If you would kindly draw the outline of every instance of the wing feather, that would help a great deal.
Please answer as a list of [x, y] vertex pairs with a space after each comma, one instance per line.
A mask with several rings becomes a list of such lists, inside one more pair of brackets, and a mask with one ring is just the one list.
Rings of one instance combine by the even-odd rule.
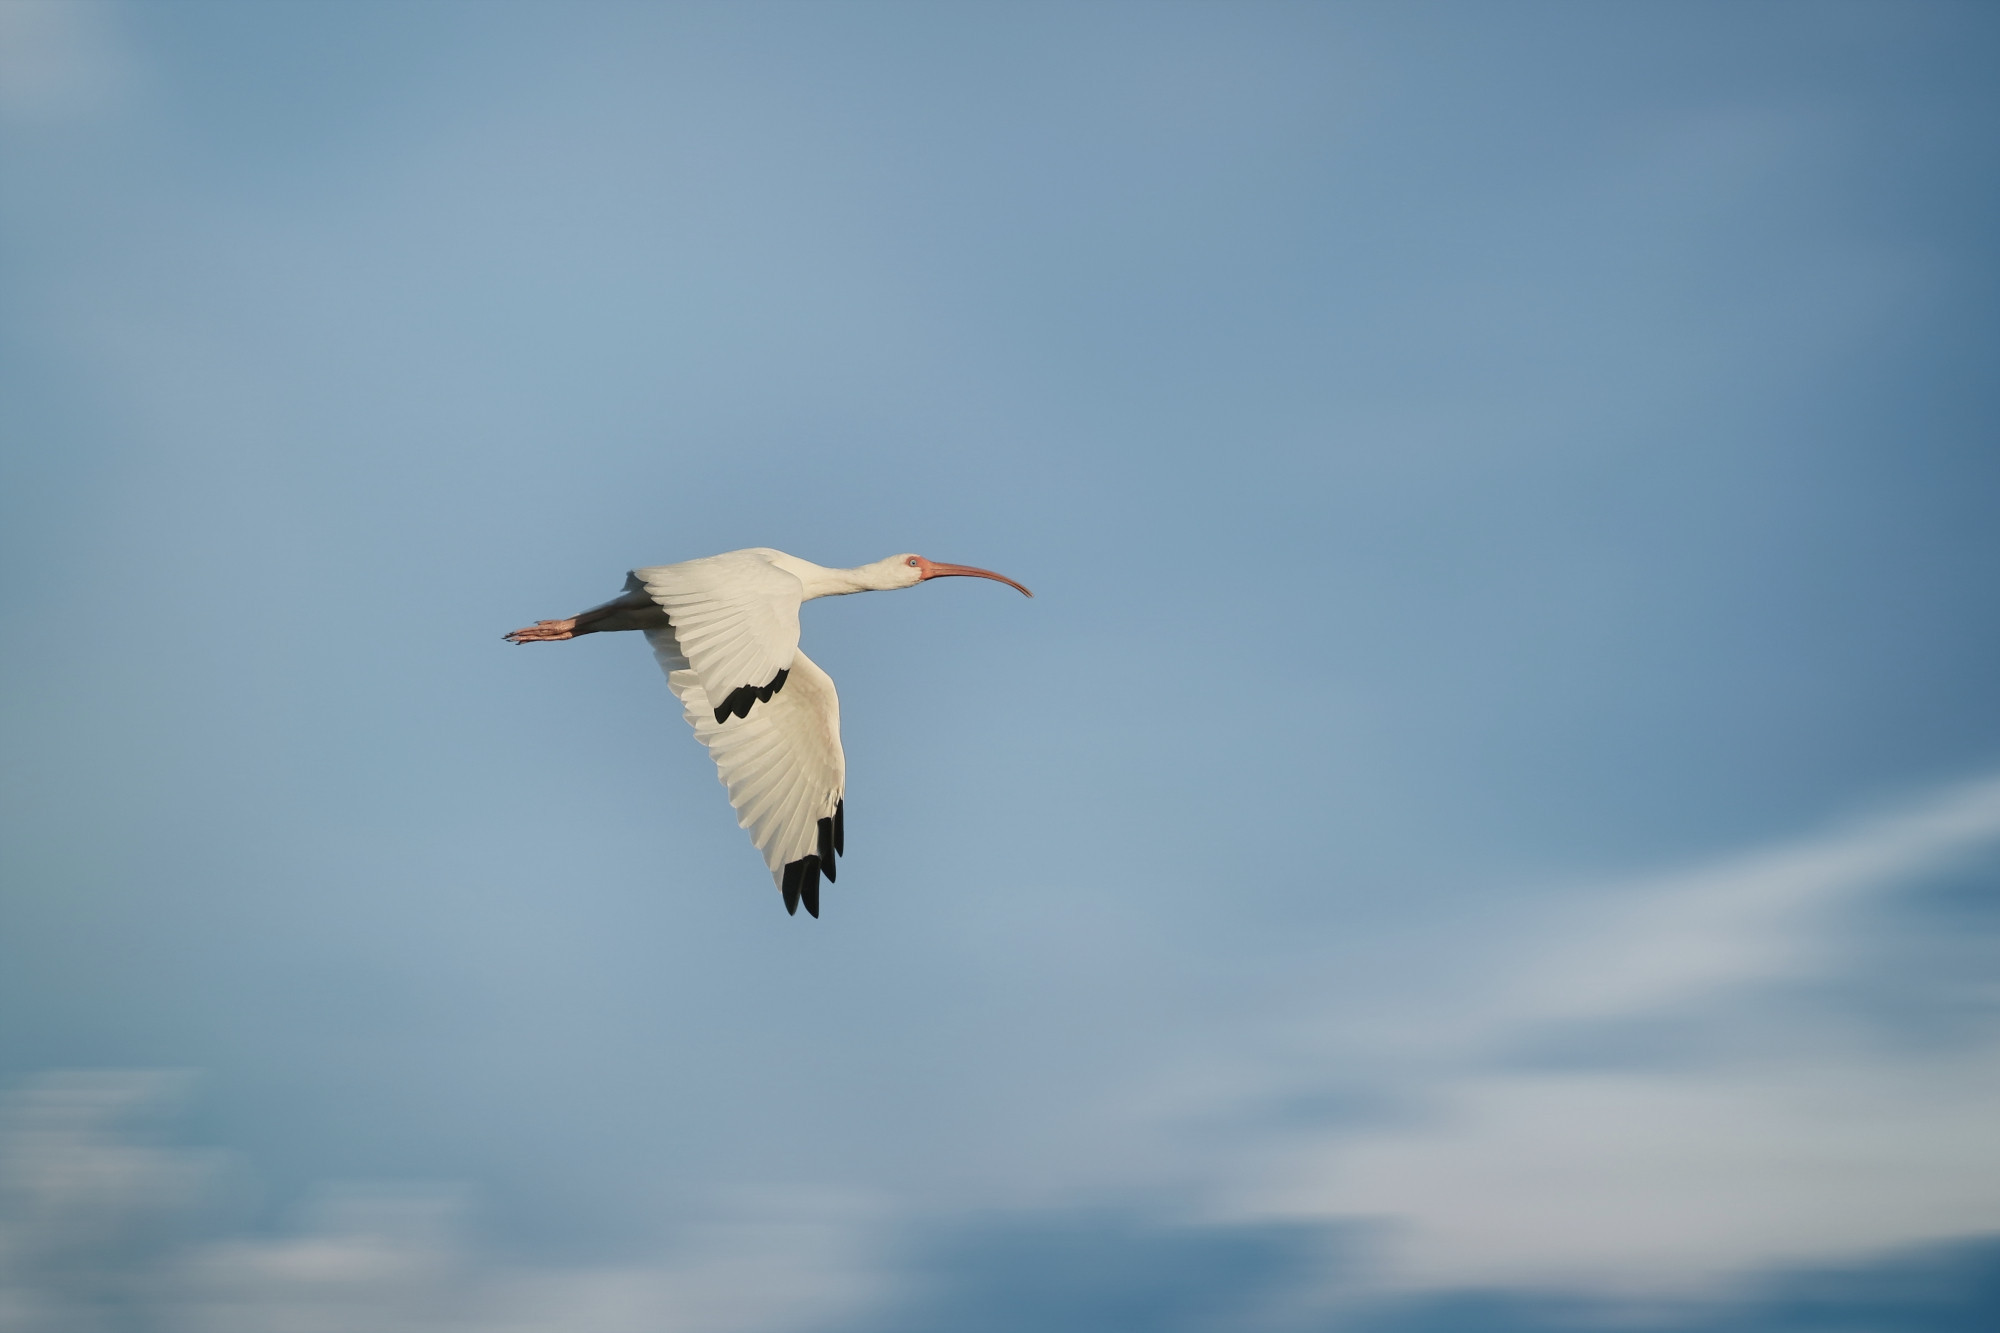
[[739, 818], [781, 888], [787, 865], [819, 853], [818, 823], [840, 811], [844, 795], [844, 757], [840, 743], [837, 693], [831, 678], [794, 645], [786, 686], [739, 717], [729, 713], [718, 723], [705, 682], [677, 637], [681, 622], [676, 615], [673, 628], [648, 630], [647, 636], [697, 738], [707, 747]]
[[751, 711], [753, 695], [758, 706], [780, 695], [786, 683], [778, 677], [792, 666], [799, 639], [799, 611], [805, 588], [796, 575], [773, 564], [761, 549], [731, 552], [677, 564], [633, 570], [631, 578], [668, 614], [680, 654], [699, 681], [711, 709]]

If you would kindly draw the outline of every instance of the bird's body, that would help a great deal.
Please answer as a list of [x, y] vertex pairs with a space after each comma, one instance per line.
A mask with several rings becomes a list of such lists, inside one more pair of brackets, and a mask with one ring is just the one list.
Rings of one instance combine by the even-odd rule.
[[827, 568], [769, 548], [753, 548], [675, 564], [632, 570], [622, 596], [567, 620], [543, 621], [505, 636], [514, 643], [562, 640], [597, 631], [643, 631], [698, 739], [707, 747], [738, 816], [778, 883], [790, 913], [802, 902], [817, 917], [820, 878], [835, 879], [837, 857], [844, 852], [844, 760], [839, 737], [838, 699], [832, 679], [799, 650], [799, 608], [805, 600], [848, 593], [906, 588], [936, 576], [976, 576], [1004, 582], [1031, 596], [1022, 585], [990, 571], [901, 555], [852, 569]]

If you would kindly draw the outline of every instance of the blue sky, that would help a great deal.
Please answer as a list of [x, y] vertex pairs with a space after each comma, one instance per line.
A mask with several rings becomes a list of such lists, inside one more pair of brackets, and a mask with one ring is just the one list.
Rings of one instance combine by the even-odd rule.
[[[0, 573], [11, 623], [0, 761], [0, 1329], [95, 1317], [103, 1326], [706, 1329], [1586, 1328], [1645, 1315], [1671, 1327], [1985, 1326], [2000, 1234], [2000, 706], [1996, 264], [2000, 22], [1982, 5], [1379, 6], [7, 4], [0, 18]], [[962, 581], [808, 606], [804, 644], [841, 686], [850, 852], [821, 922], [788, 919], [642, 645], [620, 636], [515, 650], [499, 634], [609, 597], [629, 568], [757, 544], [843, 565], [907, 550], [1003, 570], [1038, 596]]]

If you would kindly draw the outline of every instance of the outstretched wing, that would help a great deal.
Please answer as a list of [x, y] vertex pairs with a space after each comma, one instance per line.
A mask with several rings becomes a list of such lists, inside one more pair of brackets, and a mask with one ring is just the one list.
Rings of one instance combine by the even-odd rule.
[[669, 615], [680, 652], [698, 681], [716, 722], [732, 715], [745, 719], [755, 703], [771, 700], [785, 688], [797, 651], [803, 586], [795, 575], [774, 565], [758, 550], [743, 550], [677, 564], [634, 570], [627, 587], [640, 587]]
[[792, 912], [802, 900], [811, 916], [818, 916], [819, 878], [835, 879], [836, 857], [844, 851], [844, 758], [839, 737], [838, 699], [832, 679], [803, 653], [794, 650], [785, 686], [740, 716], [714, 708], [698, 671], [692, 668], [675, 633], [676, 628], [647, 630], [648, 638], [697, 738], [708, 748], [743, 827], [765, 859]]

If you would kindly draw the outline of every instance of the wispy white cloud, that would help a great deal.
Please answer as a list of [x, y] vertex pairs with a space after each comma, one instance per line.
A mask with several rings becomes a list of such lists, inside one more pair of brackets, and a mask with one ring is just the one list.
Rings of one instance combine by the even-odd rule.
[[[1399, 1029], [1396, 1041], [1414, 1046], [1383, 1083], [1414, 1115], [1395, 1122], [1319, 1129], [1266, 1153], [1234, 1209], [1251, 1216], [1382, 1218], [1395, 1238], [1387, 1251], [1396, 1280], [1413, 1284], [1588, 1282], [1657, 1287], [1693, 1284], [1776, 1263], [1824, 1260], [2000, 1228], [2000, 1034], [1989, 1030], [1950, 1047], [1905, 1052], [1828, 1036], [1836, 1021], [1821, 1008], [1772, 998], [1787, 981], [1840, 982], [1838, 939], [1860, 901], [1910, 886], [2000, 841], [2000, 780], [1982, 779], [1906, 808], [1681, 873], [1588, 895], [1518, 950], [1502, 980], [1426, 1030]], [[1674, 1019], [1695, 1024], [1700, 1035], [1665, 1068], [1625, 1059], [1590, 1067], [1521, 1067], [1517, 1053], [1566, 1030]], [[1728, 1036], [1753, 1024], [1761, 1032], [1751, 1059]]]
[[[2000, 1228], [2000, 1029], [1911, 1050], [1839, 1038], [1835, 1015], [1783, 998], [1787, 982], [1839, 983], [1855, 904], [1920, 882], [2000, 840], [2000, 781], [1982, 780], [1907, 807], [1687, 871], [1583, 895], [1547, 928], [1492, 945], [1504, 961], [1452, 1011], [1314, 1057], [1393, 1113], [1297, 1130], [1241, 1121], [1232, 1153], [1211, 1114], [1188, 1146], [1224, 1199], [1223, 1220], [1380, 1223], [1368, 1281], [1398, 1289], [1560, 1284], [1610, 1290], [1685, 1291], [1779, 1264], [1833, 1262]], [[692, 1229], [655, 1262], [563, 1266], [497, 1260], [470, 1243], [456, 1192], [393, 1186], [326, 1190], [288, 1234], [216, 1234], [232, 1170], [227, 1158], [161, 1146], [144, 1132], [148, 1118], [178, 1095], [184, 1076], [102, 1072], [47, 1076], [12, 1096], [0, 1117], [0, 1331], [116, 1327], [123, 1311], [188, 1331], [381, 1329], [593, 1333], [785, 1330], [835, 1326], [903, 1290], [887, 1247], [907, 1217], [798, 1195], [749, 1200], [739, 1216]], [[1666, 1018], [1694, 1024], [1698, 1036], [1672, 1060], [1524, 1061], [1520, 1054], [1553, 1033], [1620, 1029]], [[1234, 1071], [1234, 1087], [1292, 1085], [1290, 1068]], [[1760, 1032], [1749, 1048], [1718, 1036], [1740, 1026]]]
[[1906, 885], [2000, 840], [2000, 779], [1989, 778], [1946, 791], [1908, 809], [1860, 820], [1828, 832], [1615, 891], [1607, 908], [1578, 908], [1573, 920], [1560, 924], [1546, 956], [1520, 972], [1487, 1012], [1499, 1024], [1609, 1019], [1657, 1010], [1736, 985], [1797, 974], [1815, 965], [1818, 937], [1812, 926], [1826, 914], [1861, 897]]
[[816, 1326], [862, 1304], [875, 1293], [875, 1283], [848, 1221], [837, 1218], [781, 1218], [705, 1228], [674, 1254], [655, 1263], [570, 1267], [513, 1265], [484, 1260], [464, 1244], [457, 1228], [441, 1223], [430, 1198], [383, 1199], [343, 1223], [286, 1239], [242, 1239], [190, 1248], [178, 1258], [171, 1292], [163, 1303], [187, 1329], [229, 1333], [274, 1329], [498, 1330], [507, 1333], [676, 1333], [680, 1330], [752, 1333]]
[[541, 1266], [494, 1262], [466, 1242], [458, 1191], [414, 1186], [358, 1186], [324, 1190], [294, 1234], [217, 1236], [217, 1202], [231, 1173], [225, 1157], [152, 1143], [145, 1129], [185, 1086], [184, 1075], [112, 1071], [45, 1075], [0, 1106], [0, 1333], [111, 1329], [140, 1324], [197, 1333], [345, 1333], [358, 1328], [397, 1333], [694, 1333], [761, 1333], [833, 1322], [876, 1294], [876, 1268], [864, 1242], [868, 1220], [840, 1201], [762, 1198], [755, 1219], [700, 1227], [658, 1262], [610, 1266]]

